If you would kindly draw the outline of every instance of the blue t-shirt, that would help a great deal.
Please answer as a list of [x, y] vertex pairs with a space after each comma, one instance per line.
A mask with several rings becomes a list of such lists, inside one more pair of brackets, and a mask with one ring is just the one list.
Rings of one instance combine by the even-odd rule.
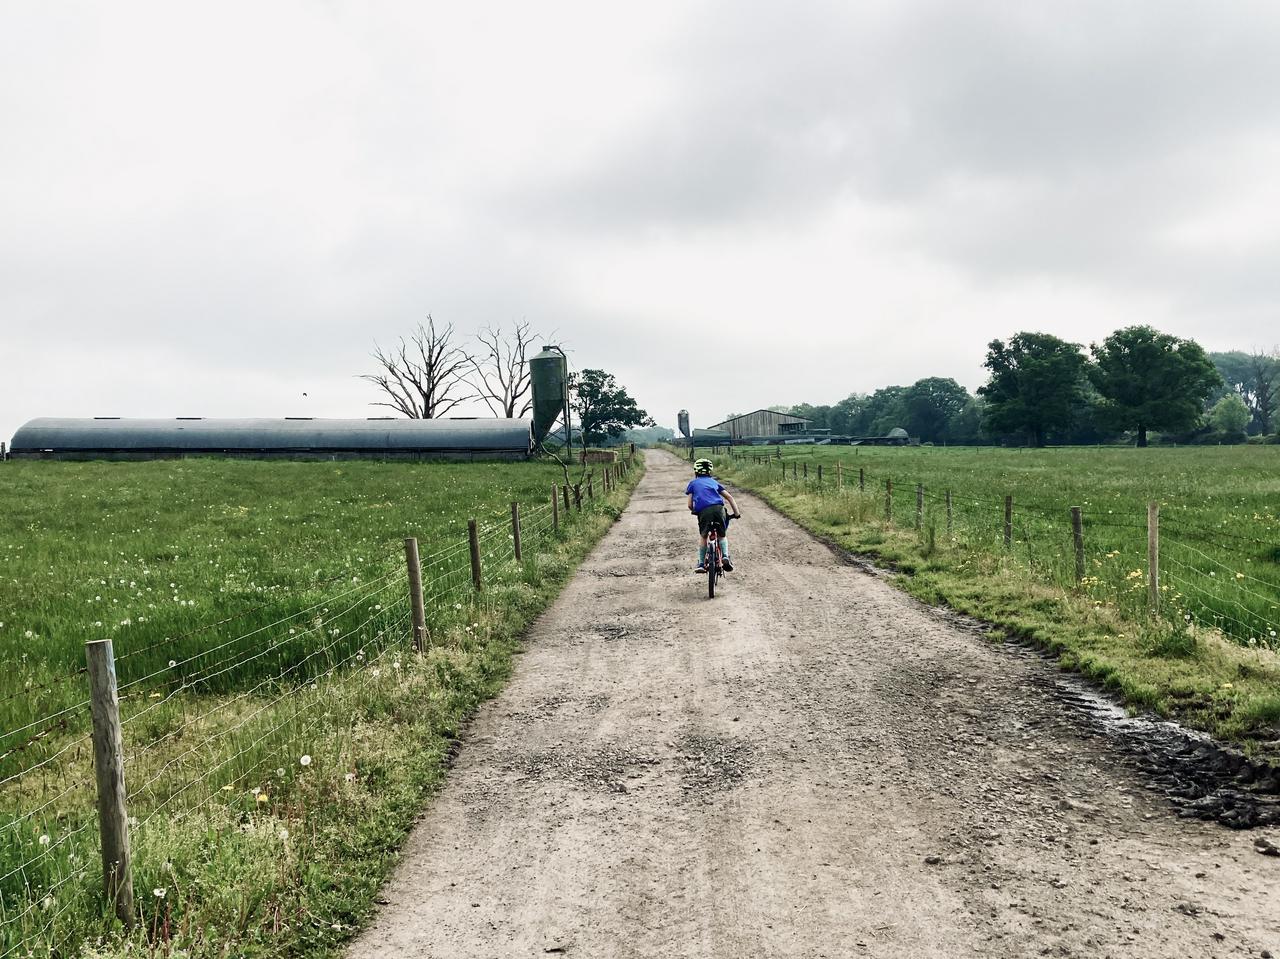
[[725, 489], [713, 476], [699, 476], [690, 481], [686, 489], [686, 494], [693, 494], [693, 511], [699, 513], [708, 506], [725, 504], [721, 494]]

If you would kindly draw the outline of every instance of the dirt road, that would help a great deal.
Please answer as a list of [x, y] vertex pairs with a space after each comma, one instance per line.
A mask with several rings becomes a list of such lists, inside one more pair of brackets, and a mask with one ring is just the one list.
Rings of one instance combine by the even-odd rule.
[[351, 957], [765, 957], [1280, 956], [1280, 862], [1253, 849], [1258, 833], [1180, 819], [1168, 801], [1148, 790], [1101, 729], [1054, 696], [1052, 671], [1034, 657], [1014, 656], [835, 557], [804, 532], [748, 495], [730, 541], [738, 568], [713, 602], [692, 572], [696, 531], [681, 501], [688, 468], [666, 454], [650, 453], [648, 472], [625, 515], [530, 634], [513, 682], [470, 726], [445, 790], [420, 822], [385, 893], [388, 904], [351, 950]]

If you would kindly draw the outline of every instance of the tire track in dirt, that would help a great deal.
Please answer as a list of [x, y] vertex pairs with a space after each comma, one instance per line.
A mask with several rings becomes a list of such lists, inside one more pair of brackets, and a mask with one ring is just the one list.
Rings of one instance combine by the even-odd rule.
[[688, 468], [665, 453], [649, 453], [648, 471], [625, 514], [530, 632], [512, 683], [470, 724], [446, 786], [414, 831], [385, 894], [388, 904], [349, 950], [352, 957], [929, 956], [1257, 956], [1280, 951], [1280, 860], [1255, 853], [1252, 834], [1183, 819], [1140, 781], [1094, 724], [1068, 711], [1045, 690], [1043, 663], [1002, 651], [836, 557], [804, 531], [744, 493], [731, 540], [738, 568], [712, 602], [692, 569], [696, 530], [681, 501]]

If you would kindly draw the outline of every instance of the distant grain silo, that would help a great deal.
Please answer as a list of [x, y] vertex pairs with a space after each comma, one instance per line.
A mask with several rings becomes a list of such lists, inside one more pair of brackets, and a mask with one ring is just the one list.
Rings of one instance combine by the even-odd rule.
[[678, 428], [683, 437], [690, 438], [691, 434], [690, 425], [690, 418], [688, 410], [683, 409], [678, 412]]
[[128, 419], [106, 417], [89, 419], [36, 419], [24, 425], [14, 436], [11, 451], [13, 458], [138, 460], [210, 455], [255, 458], [327, 459], [521, 459], [529, 456], [533, 445], [529, 419], [456, 418], [423, 420], [391, 418], [347, 419], [290, 418], [280, 419]]
[[567, 358], [559, 346], [547, 345], [539, 354], [528, 361], [533, 399], [533, 441], [535, 445], [540, 444], [550, 432], [557, 420], [563, 417], [568, 423], [568, 385]]

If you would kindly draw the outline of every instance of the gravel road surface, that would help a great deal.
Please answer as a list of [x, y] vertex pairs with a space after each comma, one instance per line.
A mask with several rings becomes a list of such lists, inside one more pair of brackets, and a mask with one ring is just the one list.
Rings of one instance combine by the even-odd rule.
[[1144, 782], [1098, 725], [1054, 697], [1044, 662], [1014, 655], [836, 557], [804, 531], [747, 494], [730, 540], [737, 569], [709, 602], [704, 578], [693, 575], [697, 528], [683, 505], [687, 463], [650, 451], [648, 470], [625, 514], [530, 633], [512, 682], [468, 727], [446, 786], [416, 826], [376, 918], [350, 949], [350, 957], [778, 957], [1280, 956], [1280, 859], [1256, 851], [1260, 837], [1280, 843], [1275, 830], [1238, 831], [1183, 818]]

